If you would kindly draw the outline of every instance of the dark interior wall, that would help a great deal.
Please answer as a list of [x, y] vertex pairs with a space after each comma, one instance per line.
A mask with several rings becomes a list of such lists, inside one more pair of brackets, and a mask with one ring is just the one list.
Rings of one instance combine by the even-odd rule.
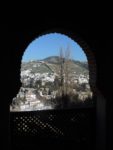
[[[111, 141], [113, 134], [113, 126], [111, 122], [113, 117], [113, 113], [112, 108], [113, 108], [112, 95], [112, 78], [111, 73], [112, 67], [111, 62], [112, 64], [112, 58], [113, 40], [111, 32], [112, 28], [106, 27], [103, 31], [102, 24], [100, 25], [90, 24], [89, 22], [84, 24], [78, 23], [71, 21], [55, 21], [49, 20], [48, 22], [44, 21], [38, 22], [38, 20], [36, 24], [29, 25], [29, 23], [23, 24], [10, 24], [9, 22], [9, 25], [6, 24], [1, 27], [1, 62], [1, 90], [2, 88], [1, 95], [1, 111], [0, 115], [1, 119], [0, 130], [1, 134], [0, 135], [2, 140], [1, 143], [3, 146], [7, 145], [3, 143], [8, 143], [8, 135], [9, 130], [8, 126], [9, 116], [9, 112], [8, 108], [10, 103], [12, 99], [18, 92], [20, 85], [21, 87], [20, 78], [20, 67], [21, 59], [23, 52], [28, 45], [34, 38], [35, 37], [44, 33], [49, 30], [54, 29], [60, 28], [68, 30], [71, 30], [71, 32], [76, 33], [87, 43], [93, 52], [96, 59], [97, 71], [97, 76], [96, 85], [99, 90], [104, 97], [106, 101], [106, 103], [103, 111], [103, 106], [101, 102], [98, 105], [98, 111], [100, 112], [102, 111], [100, 119], [103, 115], [105, 119], [105, 113], [106, 115], [106, 126], [104, 126], [104, 128], [106, 127], [106, 136], [104, 133], [105, 138], [104, 139], [107, 144], [107, 147], [111, 148], [112, 141]], [[100, 143], [101, 141], [103, 139], [100, 139]], [[106, 108], [106, 113], [105, 111]], [[100, 138], [102, 137], [101, 135]]]

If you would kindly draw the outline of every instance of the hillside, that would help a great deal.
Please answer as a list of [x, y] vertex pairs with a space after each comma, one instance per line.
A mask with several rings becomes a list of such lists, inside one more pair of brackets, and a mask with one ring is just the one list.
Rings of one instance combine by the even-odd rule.
[[[19, 91], [17, 95], [13, 100], [12, 104], [10, 108], [11, 111], [27, 111], [36, 110], [64, 108], [66, 107], [69, 108], [73, 107], [78, 104], [79, 105], [80, 103], [85, 104], [84, 101], [91, 98], [92, 94], [89, 83], [89, 76], [88, 65], [86, 62], [82, 62], [73, 60], [67, 60], [66, 62], [64, 58], [62, 62], [58, 56], [52, 56], [41, 60], [37, 60], [26, 62], [22, 62], [21, 67], [21, 78], [22, 86]], [[66, 98], [68, 102], [67, 106], [65, 106], [65, 98]]]
[[[58, 73], [59, 67], [59, 63], [60, 61], [58, 56], [52, 56], [48, 57], [42, 60], [38, 61], [38, 60], [27, 62], [23, 62], [21, 68], [22, 71], [29, 70], [31, 70], [32, 73], [50, 73], [55, 72], [53, 73]], [[80, 74], [88, 75], [88, 64], [85, 62], [83, 62], [72, 60], [69, 65], [69, 70], [71, 73], [75, 73], [79, 75]]]

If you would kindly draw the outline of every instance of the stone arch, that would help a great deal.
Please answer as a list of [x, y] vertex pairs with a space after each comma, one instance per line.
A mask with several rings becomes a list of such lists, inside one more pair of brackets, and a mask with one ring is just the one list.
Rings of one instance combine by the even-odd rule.
[[[29, 46], [30, 43], [36, 39], [44, 35], [52, 33], [57, 33], [65, 35], [70, 38], [75, 42], [78, 43], [80, 47], [81, 47], [85, 54], [87, 58], [89, 70], [89, 82], [91, 89], [93, 93], [94, 98], [99, 92], [97, 89], [96, 84], [96, 77], [97, 73], [96, 66], [96, 62], [95, 57], [93, 51], [89, 46], [88, 43], [87, 43], [76, 33], [72, 31], [67, 29], [58, 28], [54, 28], [52, 29], [48, 29], [50, 30], [43, 31], [39, 34], [40, 33], [35, 32], [35, 35], [33, 35], [32, 39], [29, 40], [29, 45], [28, 43], [26, 47]], [[21, 59], [22, 61], [22, 57], [25, 51], [26, 50], [24, 50], [21, 56]]]
[[[38, 37], [36, 36], [33, 37], [31, 41], [27, 46], [29, 46], [30, 43], [41, 36], [42, 36], [52, 33], [58, 33], [62, 35], [62, 34], [65, 35], [78, 44], [82, 49], [86, 56], [88, 62], [89, 74], [89, 82], [90, 88], [93, 94], [92, 93], [93, 97], [91, 98], [94, 98], [95, 97], [97, 93], [96, 90], [97, 92], [96, 87], [96, 64], [95, 59], [93, 53], [87, 43], [85, 43], [83, 39], [81, 39], [75, 32], [73, 35], [73, 32], [67, 30], [59, 29], [51, 29], [53, 30], [49, 30], [45, 32], [42, 32]], [[21, 56], [21, 60], [22, 60], [22, 56], [24, 55], [25, 50], [24, 50]], [[21, 71], [21, 64], [20, 66], [20, 73]], [[21, 78], [21, 76], [19, 77]], [[21, 79], [20, 80], [21, 83]], [[22, 83], [21, 84], [22, 86]], [[21, 86], [20, 87], [21, 89]], [[94, 101], [95, 103], [95, 100]]]

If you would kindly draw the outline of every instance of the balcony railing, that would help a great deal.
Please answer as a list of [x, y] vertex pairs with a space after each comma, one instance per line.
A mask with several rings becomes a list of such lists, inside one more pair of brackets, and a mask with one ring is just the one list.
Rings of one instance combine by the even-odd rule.
[[78, 146], [89, 149], [92, 148], [93, 150], [92, 144], [95, 145], [95, 121], [95, 109], [96, 108], [93, 107], [89, 108], [80, 108], [65, 110], [66, 109], [60, 110], [45, 110], [41, 111], [23, 112], [11, 112], [10, 115], [10, 127], [11, 143], [12, 147], [19, 146], [32, 146], [37, 145], [41, 147], [45, 145], [50, 145], [48, 146], [52, 145], [47, 143], [54, 143], [54, 145], [58, 146], [59, 144], [60, 148], [62, 144], [65, 146]]

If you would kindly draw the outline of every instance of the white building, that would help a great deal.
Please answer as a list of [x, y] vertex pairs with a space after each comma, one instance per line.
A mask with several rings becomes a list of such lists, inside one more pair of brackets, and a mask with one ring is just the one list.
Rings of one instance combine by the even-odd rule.
[[83, 75], [79, 76], [78, 80], [79, 84], [88, 83], [88, 80], [84, 75], [82, 76]]

